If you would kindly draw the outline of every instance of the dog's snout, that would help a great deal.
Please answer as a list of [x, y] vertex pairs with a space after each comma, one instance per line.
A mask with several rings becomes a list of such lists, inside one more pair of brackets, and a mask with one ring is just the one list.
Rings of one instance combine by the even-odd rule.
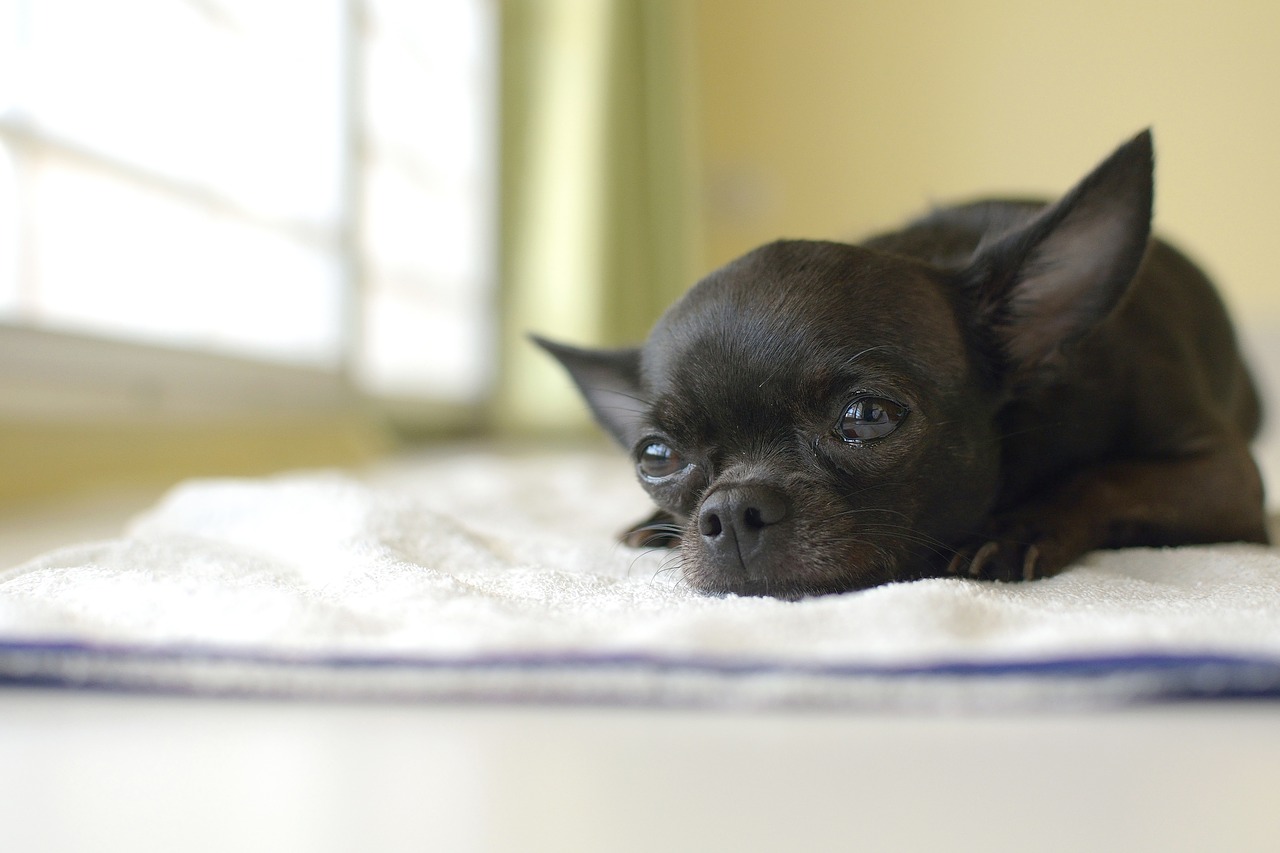
[[789, 516], [789, 503], [780, 491], [764, 485], [746, 485], [722, 488], [712, 493], [704, 502], [698, 517], [698, 529], [708, 549], [717, 559], [738, 561], [749, 570], [753, 561], [762, 550], [767, 530]]

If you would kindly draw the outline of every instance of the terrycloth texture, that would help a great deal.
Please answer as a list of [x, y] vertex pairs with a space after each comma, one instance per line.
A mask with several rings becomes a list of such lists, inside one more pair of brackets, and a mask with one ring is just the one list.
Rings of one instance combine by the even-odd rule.
[[476, 451], [388, 467], [361, 480], [331, 472], [256, 480], [208, 480], [182, 484], [118, 540], [66, 548], [0, 575], [0, 679], [11, 682], [281, 695], [782, 706], [992, 706], [1099, 703], [1167, 696], [1280, 695], [1280, 550], [1244, 545], [1096, 553], [1057, 578], [1021, 585], [940, 578], [797, 602], [697, 595], [682, 584], [672, 551], [641, 553], [613, 544], [616, 530], [645, 511], [644, 498], [619, 459], [580, 453], [514, 457]]

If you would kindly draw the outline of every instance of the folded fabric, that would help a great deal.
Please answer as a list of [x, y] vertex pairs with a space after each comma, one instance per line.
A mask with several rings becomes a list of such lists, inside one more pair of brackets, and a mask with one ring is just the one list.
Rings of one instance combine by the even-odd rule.
[[638, 552], [616, 544], [614, 532], [645, 510], [643, 496], [618, 461], [586, 453], [515, 455], [475, 450], [397, 463], [359, 477], [336, 473], [304, 473], [257, 480], [206, 480], [183, 483], [115, 540], [68, 547], [0, 574], [0, 683], [304, 697], [831, 707], [993, 707], [1096, 704], [1173, 697], [1280, 696], [1280, 549], [1238, 544], [1094, 553], [1058, 577], [1020, 585], [937, 578], [800, 601], [702, 596], [683, 584], [675, 551]]

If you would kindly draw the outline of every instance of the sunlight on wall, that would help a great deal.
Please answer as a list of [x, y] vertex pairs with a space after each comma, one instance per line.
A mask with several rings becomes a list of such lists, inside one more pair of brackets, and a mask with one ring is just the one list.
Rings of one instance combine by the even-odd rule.
[[[605, 200], [602, 188], [608, 163], [605, 145], [607, 121], [609, 38], [613, 7], [601, 1], [548, 0], [534, 3], [509, 4], [508, 15], [523, 9], [523, 18], [509, 18], [506, 25], [527, 27], [522, 36], [536, 46], [519, 79], [509, 84], [524, 89], [528, 103], [520, 116], [506, 115], [505, 122], [522, 121], [521, 145], [503, 153], [511, 165], [508, 180], [524, 184], [519, 192], [507, 191], [505, 215], [518, 224], [511, 227], [505, 283], [509, 296], [508, 312], [523, 323], [520, 333], [551, 330], [572, 340], [589, 340], [597, 333], [603, 259]], [[553, 362], [527, 349], [508, 362], [506, 409], [521, 413], [516, 423], [561, 421], [565, 412], [582, 412], [577, 395]]]

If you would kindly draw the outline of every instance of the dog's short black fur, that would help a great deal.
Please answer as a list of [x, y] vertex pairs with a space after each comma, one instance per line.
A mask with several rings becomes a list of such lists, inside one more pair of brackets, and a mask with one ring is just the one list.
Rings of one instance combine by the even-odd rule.
[[700, 591], [794, 598], [946, 574], [1017, 581], [1055, 574], [1090, 549], [1238, 540], [1266, 542], [1261, 481], [1248, 445], [1259, 424], [1259, 404], [1222, 303], [1204, 274], [1168, 244], [1150, 237], [1153, 142], [1146, 131], [1120, 148], [1057, 203], [987, 201], [941, 209], [905, 228], [856, 244], [783, 240], [764, 246], [706, 276], [663, 316], [641, 349], [591, 351], [538, 341], [568, 369], [601, 424], [632, 454], [642, 483], [661, 511], [625, 536], [630, 544], [679, 545], [686, 579]]

